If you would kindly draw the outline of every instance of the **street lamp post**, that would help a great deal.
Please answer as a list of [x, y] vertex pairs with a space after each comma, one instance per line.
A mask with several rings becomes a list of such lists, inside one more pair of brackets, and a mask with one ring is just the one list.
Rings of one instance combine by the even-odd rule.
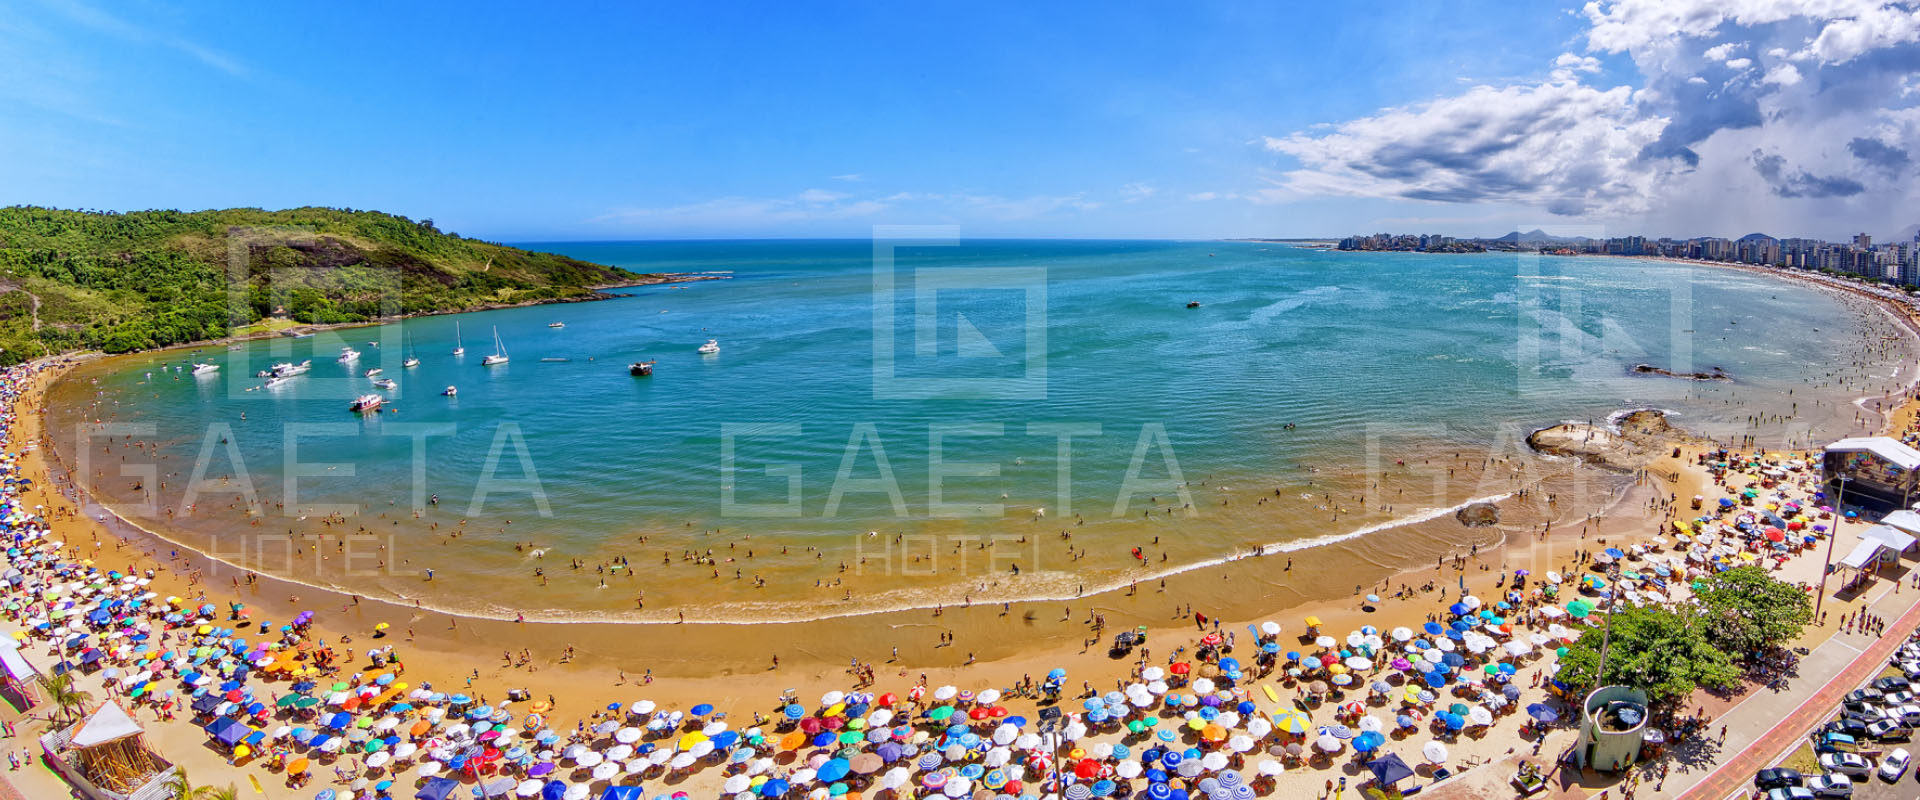
[[1845, 491], [1850, 478], [1844, 474], [1838, 477], [1839, 489], [1836, 499], [1834, 521], [1829, 534], [1829, 545], [1826, 551], [1819, 587], [1816, 596], [1816, 604], [1813, 618], [1818, 619], [1823, 603], [1828, 576], [1830, 572], [1832, 555], [1837, 541], [1840, 524], [1845, 515], [1844, 502]]

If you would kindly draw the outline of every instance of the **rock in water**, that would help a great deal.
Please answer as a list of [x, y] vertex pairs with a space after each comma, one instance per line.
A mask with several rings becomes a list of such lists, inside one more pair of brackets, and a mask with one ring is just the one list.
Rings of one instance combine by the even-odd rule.
[[1640, 468], [1672, 446], [1692, 438], [1669, 422], [1659, 410], [1639, 410], [1625, 415], [1615, 427], [1577, 423], [1562, 424], [1539, 430], [1528, 436], [1527, 443], [1535, 450], [1542, 453], [1576, 458], [1597, 465], [1621, 471], [1630, 471]]
[[1460, 523], [1468, 527], [1483, 527], [1498, 524], [1500, 517], [1499, 508], [1492, 503], [1480, 502], [1467, 505], [1456, 512], [1456, 517]]

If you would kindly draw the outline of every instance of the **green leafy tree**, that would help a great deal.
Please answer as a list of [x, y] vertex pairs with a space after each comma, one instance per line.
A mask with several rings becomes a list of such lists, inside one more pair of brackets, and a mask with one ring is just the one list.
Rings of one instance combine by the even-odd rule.
[[[1699, 687], [1729, 688], [1738, 684], [1741, 673], [1726, 653], [1710, 640], [1702, 617], [1651, 607], [1622, 609], [1614, 612], [1606, 623], [1609, 635], [1598, 629], [1588, 630], [1568, 648], [1568, 654], [1560, 660], [1559, 680], [1581, 691], [1599, 685], [1626, 685], [1643, 691], [1655, 702], [1681, 701]], [[1603, 640], [1606, 648], [1605, 675], [1599, 673]]]
[[1745, 566], [1722, 571], [1702, 580], [1694, 596], [1705, 615], [1709, 638], [1726, 650], [1737, 653], [1752, 653], [1789, 642], [1797, 638], [1812, 618], [1812, 603], [1807, 593], [1797, 586], [1775, 579], [1759, 566]]
[[176, 800], [238, 800], [239, 792], [233, 784], [222, 787], [206, 785], [196, 785], [191, 782], [184, 767], [177, 767], [166, 787]]

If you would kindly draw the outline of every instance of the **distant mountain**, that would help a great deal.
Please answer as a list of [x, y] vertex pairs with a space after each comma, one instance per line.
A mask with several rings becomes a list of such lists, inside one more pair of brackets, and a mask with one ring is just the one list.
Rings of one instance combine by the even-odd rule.
[[1741, 242], [1749, 242], [1773, 240], [1777, 238], [1764, 233], [1754, 232], [1741, 237], [1736, 241]]
[[1562, 237], [1549, 234], [1539, 228], [1525, 233], [1516, 231], [1488, 241], [1501, 242], [1512, 244], [1579, 244], [1590, 240], [1584, 237]]
[[591, 297], [596, 286], [666, 281], [613, 267], [466, 238], [438, 230], [432, 222], [376, 212], [311, 207], [276, 211], [248, 208], [186, 212], [167, 210], [109, 213], [29, 207], [0, 208], [0, 364], [51, 353], [95, 348], [117, 353], [309, 324], [354, 323], [407, 314], [457, 311]]

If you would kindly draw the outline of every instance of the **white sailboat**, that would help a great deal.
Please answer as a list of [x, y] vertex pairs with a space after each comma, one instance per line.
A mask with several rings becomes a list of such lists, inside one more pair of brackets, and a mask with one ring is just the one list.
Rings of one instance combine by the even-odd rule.
[[507, 363], [509, 359], [504, 349], [504, 346], [497, 332], [497, 326], [494, 326], [493, 333], [496, 345], [495, 352], [491, 355], [486, 356], [483, 360], [483, 365], [488, 366]]
[[407, 339], [407, 354], [402, 364], [403, 368], [410, 368], [418, 366], [421, 363], [415, 354], [411, 345], [410, 336]]
[[456, 348], [453, 349], [452, 354], [457, 357], [464, 355], [465, 350], [460, 334], [459, 322], [456, 320]]

